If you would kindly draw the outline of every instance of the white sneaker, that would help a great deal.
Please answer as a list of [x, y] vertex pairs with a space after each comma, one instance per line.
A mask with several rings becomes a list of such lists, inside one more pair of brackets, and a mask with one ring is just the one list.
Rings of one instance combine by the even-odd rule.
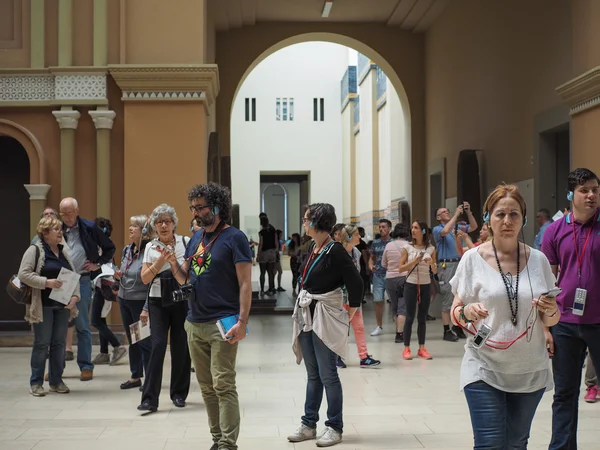
[[374, 331], [370, 333], [370, 336], [378, 336], [383, 334], [383, 330], [382, 327], [378, 326], [374, 329]]
[[324, 432], [322, 436], [316, 441], [316, 447], [327, 447], [335, 445], [342, 442], [342, 434], [330, 427], [326, 427]]
[[316, 428], [311, 428], [303, 424], [301, 424], [295, 432], [291, 435], [286, 438], [291, 442], [300, 442], [308, 440], [315, 439], [316, 437]]

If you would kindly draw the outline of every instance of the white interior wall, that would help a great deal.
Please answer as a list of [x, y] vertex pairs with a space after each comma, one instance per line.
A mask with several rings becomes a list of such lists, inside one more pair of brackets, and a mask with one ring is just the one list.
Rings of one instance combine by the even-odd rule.
[[360, 131], [357, 136], [356, 147], [356, 166], [357, 200], [356, 206], [358, 215], [368, 212], [373, 211], [373, 164], [372, 133], [373, 133], [371, 116], [373, 113], [371, 105], [373, 101], [372, 82], [371, 77], [375, 76], [375, 71], [370, 69], [369, 73], [358, 88], [360, 99]]
[[[339, 217], [344, 217], [342, 194], [342, 116], [340, 112], [340, 81], [348, 65], [348, 48], [335, 44], [320, 42], [309, 42], [286, 47], [265, 59], [250, 73], [239, 90], [232, 109], [231, 128], [231, 169], [233, 202], [240, 205], [240, 228], [249, 234], [258, 228], [258, 215], [260, 211], [260, 174], [308, 173], [310, 177], [310, 202], [327, 202], [334, 206]], [[295, 98], [295, 121], [275, 121], [275, 102], [278, 97]], [[313, 122], [313, 98], [325, 98], [325, 121]], [[257, 112], [256, 122], [245, 122], [245, 98], [256, 98]]]

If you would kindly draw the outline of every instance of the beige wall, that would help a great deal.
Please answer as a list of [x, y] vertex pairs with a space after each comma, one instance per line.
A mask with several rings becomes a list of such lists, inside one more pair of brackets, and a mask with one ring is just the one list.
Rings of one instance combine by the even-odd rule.
[[21, 1], [5, 0], [0, 2], [0, 16], [3, 16], [2, 24], [9, 24], [6, 15], [13, 18], [9, 20], [13, 25], [10, 31], [6, 29], [6, 25], [2, 25], [4, 29], [0, 39], [0, 68], [25, 67], [30, 67], [30, 0], [25, 0]]
[[58, 0], [45, 0], [45, 66], [58, 66]]
[[534, 142], [532, 138], [534, 116], [562, 103], [554, 89], [572, 77], [571, 23], [570, 1], [566, 0], [548, 2], [543, 0], [491, 2], [465, 0], [458, 2], [451, 2], [426, 35], [426, 84], [427, 160], [431, 162], [440, 157], [447, 157], [446, 198], [457, 196], [457, 163], [459, 151], [465, 149], [483, 149], [488, 188], [503, 181], [510, 182], [533, 178], [534, 168], [532, 161]]
[[[220, 80], [220, 93], [217, 99], [217, 130], [220, 134], [222, 155], [230, 155], [230, 117], [235, 93], [247, 69], [281, 47], [281, 41], [291, 41], [287, 45], [308, 40], [319, 40], [333, 42], [352, 47], [368, 56], [377, 64], [381, 66], [389, 77], [399, 79], [402, 86], [395, 85], [399, 95], [404, 91], [410, 106], [412, 146], [412, 174], [425, 173], [424, 92], [424, 36], [377, 24], [309, 23], [260, 23], [254, 26], [217, 33], [217, 43], [216, 62], [219, 66]], [[425, 215], [425, 177], [413, 176], [413, 207], [416, 215]], [[310, 38], [302, 38], [309, 33]]]
[[193, 64], [203, 63], [205, 58], [206, 38], [206, 0], [177, 0], [176, 6], [171, 2], [163, 0], [126, 0], [125, 30], [126, 42], [126, 64]]
[[176, 208], [180, 223], [177, 231], [186, 235], [191, 215], [188, 209], [187, 192], [192, 185], [206, 182], [206, 151], [207, 145], [205, 109], [202, 103], [168, 102], [131, 102], [125, 104], [125, 108], [124, 157], [124, 217], [128, 219], [132, 215], [144, 213], [148, 214], [159, 204], [165, 202]]
[[77, 0], [73, 2], [73, 32], [72, 36], [73, 42], [73, 65], [78, 66], [93, 66], [93, 0]]

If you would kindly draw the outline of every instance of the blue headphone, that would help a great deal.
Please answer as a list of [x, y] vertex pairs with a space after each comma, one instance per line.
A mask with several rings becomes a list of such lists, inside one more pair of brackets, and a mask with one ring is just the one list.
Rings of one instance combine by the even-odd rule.
[[568, 191], [567, 196], [567, 200], [569, 201], [573, 201], [574, 196], [574, 192], [572, 191]]
[[149, 219], [147, 219], [144, 225], [141, 230], [142, 234], [148, 234], [149, 230], [148, 227], [149, 223]]
[[426, 233], [426, 229], [423, 229], [421, 230], [423, 235], [427, 234]]
[[212, 209], [212, 213], [214, 216], [219, 215], [220, 211], [219, 207], [218, 206], [214, 206]]
[[309, 225], [309, 227], [314, 227], [314, 223], [312, 220]]
[[103, 227], [102, 230], [106, 235], [107, 232], [107, 227]]

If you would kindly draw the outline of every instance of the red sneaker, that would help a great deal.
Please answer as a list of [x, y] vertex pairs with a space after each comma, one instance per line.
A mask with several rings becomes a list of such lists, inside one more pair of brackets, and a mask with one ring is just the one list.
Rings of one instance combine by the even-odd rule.
[[587, 391], [585, 396], [584, 399], [587, 403], [594, 403], [597, 401], [598, 391], [598, 386], [591, 386], [586, 389], [586, 391]]
[[419, 357], [427, 360], [431, 360], [432, 358], [432, 357], [424, 347], [423, 349], [419, 349], [417, 355]]
[[405, 347], [403, 352], [402, 355], [405, 360], [412, 360], [413, 358], [409, 347]]

